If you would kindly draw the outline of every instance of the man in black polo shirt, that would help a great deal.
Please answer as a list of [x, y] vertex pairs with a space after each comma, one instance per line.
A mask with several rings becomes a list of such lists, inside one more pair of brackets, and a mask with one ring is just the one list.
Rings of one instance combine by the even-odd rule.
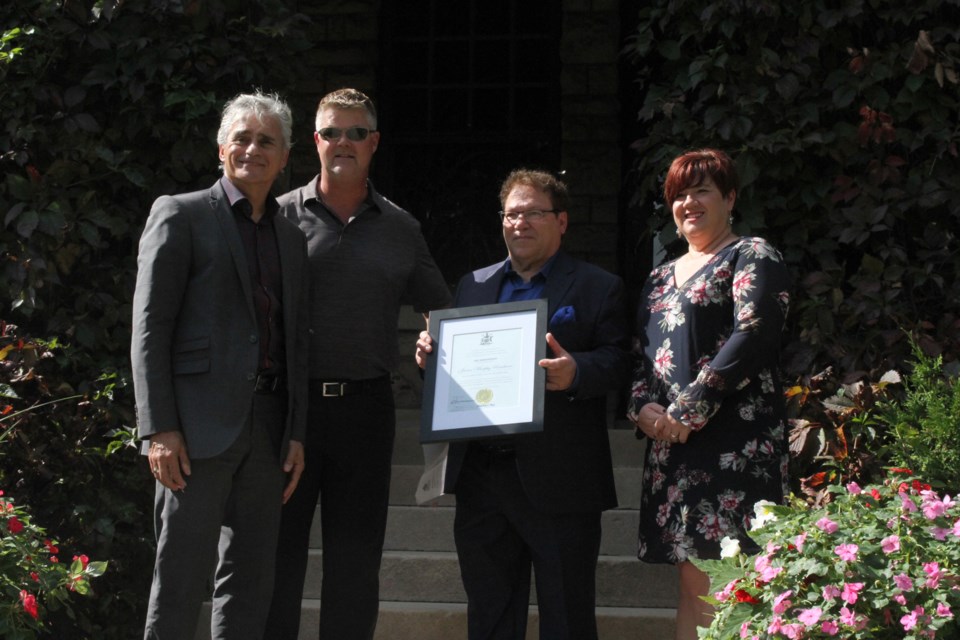
[[330, 92], [318, 105], [314, 138], [321, 164], [321, 173], [307, 184], [280, 197], [281, 211], [306, 233], [311, 266], [310, 371], [306, 469], [296, 495], [284, 506], [277, 557], [277, 575], [266, 639], [297, 639], [311, 523], [319, 495], [323, 546], [323, 581], [321, 597], [320, 637], [330, 640], [366, 640], [373, 637], [379, 606], [379, 571], [386, 524], [395, 420], [390, 374], [398, 363], [397, 328], [400, 303], [411, 303], [418, 312], [450, 306], [451, 295], [427, 248], [416, 219], [376, 192], [368, 179], [370, 163], [379, 143], [374, 104], [366, 95], [352, 88]]

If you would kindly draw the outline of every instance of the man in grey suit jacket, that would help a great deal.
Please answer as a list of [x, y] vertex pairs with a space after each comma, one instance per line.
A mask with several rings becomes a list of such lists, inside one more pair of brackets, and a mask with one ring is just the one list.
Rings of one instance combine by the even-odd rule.
[[239, 95], [225, 105], [217, 139], [224, 176], [209, 189], [155, 201], [141, 238], [133, 310], [132, 367], [138, 414], [138, 427], [156, 483], [155, 507], [157, 551], [144, 637], [151, 640], [188, 640], [194, 636], [208, 577], [216, 565], [213, 599], [212, 635], [213, 639], [261, 638], [273, 583], [275, 549], [281, 504], [294, 492], [303, 468], [303, 440], [305, 431], [307, 263], [305, 238], [298, 228], [281, 216], [269, 189], [288, 160], [292, 119], [290, 110], [277, 96], [257, 93]]
[[[454, 533], [463, 582], [468, 599], [468, 638], [472, 640], [522, 640], [526, 635], [531, 563], [535, 574], [540, 621], [539, 638], [554, 640], [596, 640], [595, 578], [601, 535], [601, 511], [617, 506], [606, 422], [606, 394], [619, 388], [629, 373], [628, 338], [621, 279], [562, 252], [561, 241], [568, 225], [569, 196], [565, 184], [546, 172], [521, 170], [509, 174], [501, 189], [503, 232], [509, 259], [463, 276], [457, 288], [455, 307], [544, 298], [548, 301], [548, 357], [538, 362], [546, 371], [543, 432], [450, 444], [444, 490], [457, 496]], [[422, 368], [432, 348], [428, 332], [420, 334], [416, 357]]]

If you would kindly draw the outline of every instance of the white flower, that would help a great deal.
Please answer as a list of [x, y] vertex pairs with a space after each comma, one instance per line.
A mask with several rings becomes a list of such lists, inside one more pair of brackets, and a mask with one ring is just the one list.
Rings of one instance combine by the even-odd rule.
[[725, 535], [720, 542], [721, 551], [720, 556], [722, 558], [730, 558], [738, 556], [741, 552], [739, 540]]
[[776, 515], [771, 511], [770, 507], [776, 506], [776, 503], [766, 500], [760, 500], [754, 504], [754, 517], [752, 520], [750, 531], [756, 530], [764, 526], [767, 522], [777, 520]]

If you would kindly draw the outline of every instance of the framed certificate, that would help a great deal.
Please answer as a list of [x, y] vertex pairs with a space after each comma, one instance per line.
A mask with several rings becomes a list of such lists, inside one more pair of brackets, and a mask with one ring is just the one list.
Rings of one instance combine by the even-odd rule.
[[535, 300], [431, 311], [429, 321], [429, 332], [433, 342], [433, 352], [427, 360], [421, 417], [421, 442], [435, 442], [509, 435], [543, 430], [545, 370], [537, 364], [546, 354], [547, 300]]

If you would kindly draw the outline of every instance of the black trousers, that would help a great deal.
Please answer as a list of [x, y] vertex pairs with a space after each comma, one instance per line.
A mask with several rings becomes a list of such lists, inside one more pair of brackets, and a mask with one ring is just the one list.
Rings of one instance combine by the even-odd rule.
[[526, 634], [530, 589], [531, 564], [534, 570], [540, 619], [539, 634], [540, 640], [596, 640], [595, 597], [595, 577], [601, 537], [601, 513], [546, 514], [538, 510], [527, 498], [517, 471], [517, 459], [513, 456], [487, 453], [472, 445], [467, 454], [456, 488], [455, 539], [462, 579], [468, 599], [468, 639], [473, 640], [523, 640]]
[[297, 489], [282, 511], [273, 597], [264, 638], [271, 640], [294, 640], [298, 637], [311, 527], [319, 498], [320, 503], [323, 570], [319, 637], [328, 640], [369, 640], [373, 638], [379, 607], [379, 573], [386, 525], [395, 424], [394, 400], [389, 375], [363, 386], [362, 392], [342, 397], [323, 397], [321, 383], [311, 380], [305, 469]]

